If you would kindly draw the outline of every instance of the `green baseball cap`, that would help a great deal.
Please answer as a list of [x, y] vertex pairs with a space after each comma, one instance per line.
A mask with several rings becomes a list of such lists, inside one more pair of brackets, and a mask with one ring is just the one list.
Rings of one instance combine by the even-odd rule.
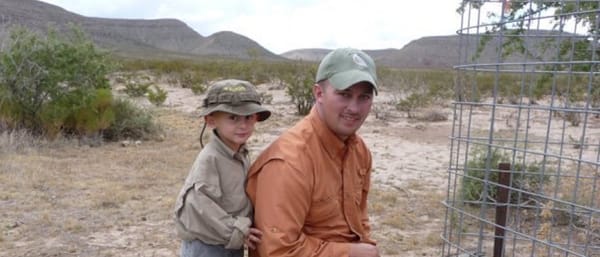
[[255, 88], [250, 82], [242, 80], [229, 79], [215, 82], [209, 88], [206, 97], [203, 101], [202, 105], [203, 109], [200, 114], [200, 116], [205, 116], [217, 111], [231, 113], [236, 115], [245, 116], [253, 114], [258, 114], [258, 121], [263, 121], [269, 118], [271, 114], [269, 110], [261, 106], [260, 97]]
[[348, 88], [356, 83], [365, 81], [370, 83], [377, 94], [377, 78], [375, 64], [371, 57], [362, 51], [354, 48], [340, 48], [332, 51], [324, 57], [319, 65], [316, 77], [317, 82], [328, 80], [336, 89], [343, 90]]

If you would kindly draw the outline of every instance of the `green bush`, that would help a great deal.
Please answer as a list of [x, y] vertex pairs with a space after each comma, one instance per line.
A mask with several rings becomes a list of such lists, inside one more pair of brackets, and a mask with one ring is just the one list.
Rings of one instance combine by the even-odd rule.
[[[466, 201], [488, 201], [487, 199], [483, 199], [485, 186], [487, 184], [487, 194], [489, 199], [496, 199], [496, 186], [489, 183], [484, 183], [485, 175], [487, 168], [486, 164], [489, 158], [489, 172], [488, 181], [498, 183], [499, 174], [497, 166], [501, 163], [511, 163], [509, 153], [497, 148], [493, 148], [488, 152], [487, 147], [475, 147], [470, 154], [464, 176], [461, 182], [461, 189], [462, 199]], [[547, 169], [543, 175], [541, 172], [541, 163], [535, 161], [527, 163], [515, 159], [511, 171], [511, 182], [510, 187], [522, 190], [526, 192], [519, 195], [519, 191], [511, 191], [510, 198], [513, 203], [526, 201], [527, 199], [534, 198], [530, 193], [541, 193], [542, 185], [549, 181], [549, 174], [553, 172]]]
[[430, 96], [423, 93], [414, 92], [404, 99], [400, 100], [396, 105], [396, 108], [401, 111], [406, 112], [408, 118], [416, 118], [415, 111], [419, 108], [427, 106], [431, 101]]
[[282, 82], [286, 85], [286, 93], [291, 99], [292, 103], [296, 106], [297, 114], [300, 115], [305, 115], [309, 113], [314, 103], [314, 97], [313, 93], [314, 79], [316, 75], [316, 67], [297, 64], [292, 67], [296, 70], [285, 74], [281, 77]]
[[203, 84], [193, 84], [191, 87], [192, 92], [196, 95], [198, 95], [203, 94], [206, 90], [206, 86]]
[[259, 92], [260, 102], [263, 104], [271, 104], [273, 100], [273, 95], [266, 92]]
[[109, 58], [107, 53], [97, 50], [92, 42], [76, 27], [72, 27], [71, 33], [58, 35], [52, 28], [48, 29], [47, 37], [43, 38], [21, 27], [13, 27], [4, 51], [0, 52], [0, 122], [12, 129], [25, 128], [37, 134], [45, 134], [47, 129], [51, 129], [50, 134], [55, 133], [58, 127], [66, 126], [75, 131], [87, 133], [95, 128], [102, 128], [110, 117], [107, 111], [104, 118], [89, 118], [90, 113], [98, 112], [100, 107], [98, 102], [104, 93], [98, 90], [110, 88], [106, 75], [117, 66]]
[[107, 129], [103, 130], [103, 137], [108, 140], [114, 141], [124, 139], [145, 139], [143, 140], [151, 139], [161, 133], [163, 131], [158, 124], [156, 124], [150, 112], [139, 108], [129, 101], [124, 99], [115, 99], [112, 104], [112, 109], [114, 113], [114, 121]]
[[149, 88], [148, 93], [148, 100], [156, 106], [161, 106], [165, 101], [167, 97], [167, 91], [166, 91], [159, 87], [155, 85], [152, 87], [155, 89], [151, 90]]
[[86, 135], [93, 134], [109, 127], [114, 119], [114, 114], [112, 108], [112, 94], [110, 89], [97, 89], [93, 92], [83, 92], [79, 90], [74, 90], [45, 104], [43, 109], [40, 114], [41, 120], [43, 121], [45, 133], [53, 139], [58, 133], [65, 132], [69, 134], [82, 135]]
[[132, 80], [125, 84], [125, 88], [123, 90], [128, 96], [133, 97], [140, 97], [145, 96], [148, 91], [150, 86], [152, 86], [152, 82], [146, 82], [144, 83]]

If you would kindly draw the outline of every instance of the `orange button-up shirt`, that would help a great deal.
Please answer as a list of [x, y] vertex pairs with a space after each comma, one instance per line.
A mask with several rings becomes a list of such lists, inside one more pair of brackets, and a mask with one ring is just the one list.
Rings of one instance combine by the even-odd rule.
[[255, 226], [263, 232], [262, 242], [251, 255], [264, 257], [293, 256], [348, 256], [350, 243], [364, 242], [375, 244], [370, 238], [370, 230], [367, 212], [367, 195], [369, 190], [372, 159], [371, 154], [361, 138], [356, 135], [350, 136], [346, 141], [342, 141], [324, 124], [314, 107], [308, 116], [283, 134], [265, 150], [261, 154], [253, 164], [248, 175], [247, 193], [255, 207]]

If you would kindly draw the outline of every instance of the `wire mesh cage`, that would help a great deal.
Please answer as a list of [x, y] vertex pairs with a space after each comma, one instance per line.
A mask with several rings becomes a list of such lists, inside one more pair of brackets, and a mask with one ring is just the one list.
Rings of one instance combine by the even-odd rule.
[[462, 16], [459, 34], [459, 65], [455, 66], [456, 72], [456, 98], [453, 104], [454, 119], [451, 133], [445, 220], [442, 256], [600, 256], [600, 91], [598, 34], [600, 7], [600, 1], [474, 1], [464, 0], [459, 9]]

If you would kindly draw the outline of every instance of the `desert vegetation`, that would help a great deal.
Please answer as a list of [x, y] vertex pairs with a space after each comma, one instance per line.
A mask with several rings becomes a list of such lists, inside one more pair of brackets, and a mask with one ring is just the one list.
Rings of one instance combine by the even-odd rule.
[[[276, 111], [269, 122], [259, 125], [251, 143], [256, 153], [309, 111], [313, 101], [311, 93], [317, 63], [294, 61], [237, 60], [212, 58], [190, 59], [130, 59], [109, 54], [91, 44], [81, 32], [74, 28], [71, 37], [58, 37], [52, 33], [42, 37], [23, 29], [14, 30], [10, 46], [0, 52], [0, 183], [0, 205], [3, 217], [0, 229], [0, 255], [13, 256], [176, 256], [178, 247], [171, 221], [171, 209], [180, 184], [200, 147], [198, 140], [200, 121], [193, 111], [175, 110], [172, 100], [183, 91], [192, 100], [184, 103], [196, 108], [210, 82], [231, 78], [247, 80], [256, 85], [266, 106]], [[438, 254], [442, 243], [439, 236], [443, 225], [443, 205], [448, 137], [451, 124], [451, 104], [454, 99], [484, 103], [496, 94], [507, 105], [522, 103], [526, 94], [529, 105], [545, 98], [542, 90], [520, 86], [523, 76], [507, 74], [498, 77], [489, 73], [477, 74], [469, 94], [459, 95], [454, 70], [401, 70], [380, 66], [378, 72], [381, 87], [370, 119], [361, 133], [372, 147], [375, 161], [373, 185], [369, 205], [373, 222], [373, 236], [378, 240], [384, 256], [432, 256]], [[465, 201], [481, 199], [481, 172], [470, 174], [471, 180], [462, 181]], [[529, 186], [549, 182], [527, 173], [536, 174], [537, 163], [525, 163], [522, 184]], [[476, 170], [485, 168], [486, 156], [481, 150], [474, 150], [471, 167]], [[582, 89], [568, 93], [570, 103], [580, 102], [587, 97], [595, 97]], [[539, 78], [538, 86], [547, 90], [548, 78]], [[493, 152], [494, 162], [508, 158]]]

